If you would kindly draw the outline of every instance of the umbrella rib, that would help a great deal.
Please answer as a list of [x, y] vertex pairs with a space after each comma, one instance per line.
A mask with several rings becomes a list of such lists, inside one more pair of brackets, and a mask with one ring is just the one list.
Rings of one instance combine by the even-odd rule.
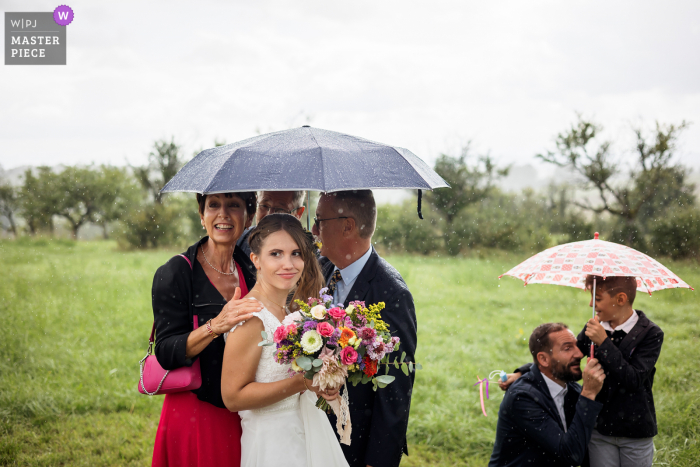
[[325, 192], [326, 188], [326, 179], [325, 174], [326, 174], [324, 157], [323, 156], [323, 149], [313, 134], [313, 133], [309, 127], [308, 129], [312, 139], [319, 149], [320, 153], [321, 164], [323, 176], [323, 192]]

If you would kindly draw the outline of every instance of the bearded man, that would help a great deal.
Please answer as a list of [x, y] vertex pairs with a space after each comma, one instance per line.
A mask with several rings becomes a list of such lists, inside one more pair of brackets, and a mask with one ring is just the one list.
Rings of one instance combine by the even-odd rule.
[[[603, 405], [595, 400], [602, 387], [606, 375], [597, 359], [589, 359], [582, 374], [580, 364], [583, 355], [577, 345], [576, 338], [564, 323], [547, 323], [536, 327], [529, 338], [529, 348], [534, 360], [531, 370], [512, 384], [506, 393], [500, 407], [495, 444], [488, 467], [517, 466], [527, 465], [565, 467], [587, 465], [587, 449], [598, 414]], [[575, 382], [583, 378], [583, 387]]]

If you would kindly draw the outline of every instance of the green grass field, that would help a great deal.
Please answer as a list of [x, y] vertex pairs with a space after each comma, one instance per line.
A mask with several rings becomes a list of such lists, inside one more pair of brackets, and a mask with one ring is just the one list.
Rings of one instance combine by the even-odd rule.
[[[18, 241], [0, 241], [0, 260], [4, 268], [0, 285], [0, 318], [4, 328], [0, 343], [0, 465], [140, 465], [148, 465], [162, 400], [137, 393], [138, 361], [145, 352], [152, 319], [149, 290], [155, 269], [176, 252], [120, 252], [113, 243], [22, 239]], [[472, 386], [478, 374], [482, 378], [495, 369], [511, 370], [529, 359], [526, 340], [533, 327], [544, 321], [564, 321], [578, 332], [589, 315], [587, 293], [566, 287], [534, 285], [523, 288], [522, 283], [509, 277], [498, 281], [497, 276], [524, 258], [496, 253], [486, 258], [389, 257], [389, 261], [402, 273], [415, 297], [419, 326], [418, 359], [425, 369], [417, 373], [409, 427], [409, 457], [404, 459], [403, 466], [484, 466], [490, 456], [502, 393], [496, 388], [487, 402], [487, 418], [481, 414], [477, 388]], [[697, 292], [676, 290], [659, 292], [652, 297], [640, 295], [634, 304], [665, 330], [666, 338], [657, 370], [654, 389], [659, 427], [655, 465], [687, 466], [700, 465], [700, 377], [696, 371], [700, 346], [700, 307]], [[664, 262], [689, 283], [700, 285], [700, 271], [696, 264]]]

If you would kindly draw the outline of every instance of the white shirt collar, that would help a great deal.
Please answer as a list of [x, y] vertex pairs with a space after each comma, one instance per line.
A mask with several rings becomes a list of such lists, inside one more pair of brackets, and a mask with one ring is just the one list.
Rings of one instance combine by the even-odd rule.
[[622, 324], [613, 329], [608, 321], [604, 322], [601, 322], [601, 324], [606, 331], [614, 332], [615, 331], [623, 331], [628, 334], [633, 328], [637, 323], [639, 319], [637, 312], [634, 309], [632, 315]]
[[364, 267], [372, 253], [372, 246], [370, 246], [366, 253], [344, 269], [340, 269], [341, 276], [343, 281], [345, 285], [353, 283]]
[[564, 407], [565, 397], [568, 392], [568, 387], [566, 384], [562, 387], [551, 379], [542, 373], [542, 375], [557, 409], [561, 422], [565, 432], [567, 431], [566, 415], [565, 414]]
[[568, 391], [568, 388], [566, 384], [563, 387], [558, 384], [548, 377], [543, 373], [541, 373], [546, 383], [551, 396], [554, 400], [558, 396], [563, 392], [564, 397]]

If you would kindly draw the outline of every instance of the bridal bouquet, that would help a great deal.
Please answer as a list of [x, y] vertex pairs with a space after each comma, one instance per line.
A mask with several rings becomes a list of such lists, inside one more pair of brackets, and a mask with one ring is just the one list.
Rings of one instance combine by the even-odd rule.
[[[348, 380], [354, 385], [371, 382], [375, 391], [393, 382], [395, 377], [387, 374], [391, 363], [406, 373], [415, 369], [420, 369], [420, 365], [405, 361], [405, 352], [392, 363], [388, 357], [400, 347], [400, 340], [389, 333], [389, 327], [381, 318], [380, 312], [386, 307], [383, 302], [367, 306], [361, 301], [350, 302], [347, 308], [332, 304], [332, 296], [327, 295], [328, 288], [324, 288], [319, 292], [320, 298], [309, 298], [307, 302], [297, 300], [300, 310], [288, 315], [274, 333], [273, 340], [276, 347], [275, 360], [280, 364], [291, 364], [290, 376], [304, 372], [306, 377], [323, 390], [327, 388], [341, 388]], [[347, 389], [339, 402], [333, 400], [330, 404], [320, 396], [316, 406], [324, 410], [333, 409], [338, 416], [338, 431], [341, 435], [341, 417], [348, 424], [347, 436], [349, 445], [349, 415], [347, 411]], [[380, 375], [380, 368], [384, 364], [384, 373]], [[342, 417], [337, 408], [344, 412]]]

